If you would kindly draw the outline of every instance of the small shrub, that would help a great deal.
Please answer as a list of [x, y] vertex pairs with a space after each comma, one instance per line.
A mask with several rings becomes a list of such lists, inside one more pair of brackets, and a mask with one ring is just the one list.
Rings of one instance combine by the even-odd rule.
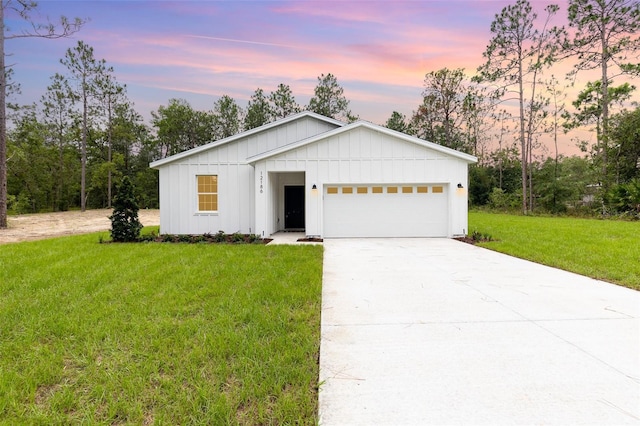
[[605, 195], [605, 203], [612, 209], [614, 213], [622, 214], [625, 217], [634, 219], [640, 217], [640, 179], [635, 179], [626, 183], [613, 186]]
[[178, 242], [189, 243], [192, 241], [192, 237], [190, 235], [180, 234], [182, 235], [177, 235], [177, 240]]
[[226, 241], [226, 235], [223, 230], [219, 230], [214, 236], [213, 238], [214, 242], [221, 243]]
[[260, 243], [262, 242], [262, 238], [259, 235], [255, 234], [249, 234], [247, 237], [247, 242], [252, 243]]
[[16, 208], [15, 207], [17, 199], [15, 195], [9, 194], [7, 196], [7, 210], [10, 212], [15, 212]]
[[493, 241], [493, 239], [491, 235], [487, 233], [482, 233], [476, 230], [475, 229], [471, 235], [471, 239], [475, 242], [486, 242]]

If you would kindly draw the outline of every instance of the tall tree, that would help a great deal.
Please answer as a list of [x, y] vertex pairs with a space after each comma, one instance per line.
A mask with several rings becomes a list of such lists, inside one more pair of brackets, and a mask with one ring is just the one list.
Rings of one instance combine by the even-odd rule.
[[214, 127], [214, 134], [216, 139], [221, 139], [235, 135], [240, 131], [242, 119], [242, 111], [241, 109], [234, 99], [227, 95], [224, 95], [214, 103], [213, 113]]
[[70, 203], [70, 174], [68, 162], [68, 153], [71, 147], [74, 155], [76, 151], [71, 146], [71, 136], [76, 116], [72, 99], [67, 95], [70, 91], [67, 80], [61, 75], [57, 73], [51, 77], [51, 83], [47, 88], [47, 92], [41, 97], [42, 113], [42, 120], [47, 130], [49, 144], [57, 148], [57, 165], [53, 172], [53, 177], [56, 182], [56, 192], [53, 210], [67, 210]]
[[470, 86], [467, 89], [462, 105], [462, 112], [464, 120], [464, 141], [463, 148], [468, 152], [479, 158], [479, 162], [481, 162], [485, 147], [485, 143], [490, 138], [488, 134], [489, 130], [488, 122], [493, 108], [492, 101], [487, 95], [485, 89], [481, 87], [474, 87]]
[[248, 103], [244, 120], [244, 130], [249, 130], [263, 125], [271, 121], [271, 109], [268, 100], [264, 94], [263, 88], [257, 88]]
[[574, 73], [584, 70], [600, 69], [601, 131], [598, 140], [599, 150], [602, 154], [603, 172], [603, 185], [605, 192], [608, 185], [607, 173], [608, 156], [608, 147], [610, 136], [609, 122], [610, 114], [609, 108], [612, 101], [609, 86], [614, 78], [623, 74], [640, 74], [640, 63], [634, 63], [627, 62], [640, 51], [640, 38], [636, 35], [640, 29], [640, 3], [636, 0], [570, 0], [568, 13], [569, 25], [575, 29], [572, 41], [566, 44], [567, 50], [577, 57], [578, 61], [575, 66]]
[[8, 174], [8, 188], [11, 193], [16, 195], [16, 205], [14, 209], [21, 213], [35, 213], [42, 209], [49, 209], [53, 201], [55, 184], [49, 172], [55, 164], [55, 149], [45, 143], [46, 128], [36, 119], [35, 108], [28, 107], [20, 109], [12, 130], [8, 132], [8, 150], [9, 156], [7, 164]]
[[158, 158], [163, 158], [204, 144], [214, 140], [213, 125], [213, 116], [207, 113], [194, 110], [186, 100], [182, 99], [169, 99], [169, 106], [160, 106], [157, 111], [151, 111], [152, 118], [151, 123], [156, 131], [156, 153]]
[[270, 105], [271, 112], [273, 120], [281, 119], [301, 111], [300, 107], [296, 101], [289, 86], [281, 83], [275, 92], [271, 92], [268, 98]]
[[[133, 104], [128, 101], [115, 104], [115, 114], [113, 122], [113, 149], [123, 155], [124, 161], [124, 174], [130, 176], [133, 172], [133, 165], [135, 158], [143, 148], [143, 144], [149, 139], [149, 129], [143, 124], [144, 120], [142, 116], [135, 110]], [[145, 163], [155, 160], [144, 161]], [[149, 168], [146, 163], [145, 168]]]
[[634, 179], [640, 179], [640, 106], [636, 106], [635, 110], [629, 111], [624, 111], [612, 117], [611, 124], [611, 140], [612, 144], [615, 148], [616, 170], [616, 183], [624, 183]]
[[463, 117], [463, 102], [465, 89], [463, 86], [464, 74], [464, 70], [459, 68], [454, 70], [444, 69], [428, 73], [425, 77], [425, 89], [423, 93], [424, 98], [434, 105], [434, 109], [438, 112], [441, 137], [441, 144], [449, 147], [456, 148], [455, 140], [460, 139], [456, 132], [462, 123]]
[[[78, 18], [70, 20], [63, 16], [57, 26], [50, 22], [40, 23], [31, 14], [37, 11], [37, 3], [33, 1], [21, 0], [3, 0], [0, 4], [0, 229], [7, 227], [7, 145], [6, 107], [7, 83], [6, 77], [8, 73], [5, 61], [5, 41], [18, 38], [33, 37], [52, 39], [66, 37], [78, 31], [84, 22]], [[23, 29], [12, 32], [5, 24], [5, 16], [14, 14], [27, 24], [28, 29]]]
[[81, 128], [82, 132], [81, 141], [81, 211], [86, 211], [86, 176], [87, 154], [87, 142], [89, 127], [89, 119], [90, 109], [99, 92], [99, 82], [104, 79], [105, 73], [113, 71], [111, 68], [107, 69], [105, 60], [96, 60], [94, 56], [94, 52], [93, 48], [80, 40], [74, 49], [68, 48], [64, 58], [59, 61], [68, 69], [70, 78], [77, 82], [76, 88], [71, 90], [70, 97], [80, 102], [82, 114]]
[[[528, 202], [527, 167], [529, 149], [533, 139], [532, 124], [532, 116], [535, 112], [536, 86], [538, 82], [538, 74], [544, 65], [549, 65], [554, 61], [558, 43], [562, 42], [564, 30], [556, 27], [548, 28], [551, 17], [555, 15], [559, 8], [555, 5], [550, 5], [545, 8], [547, 15], [542, 31], [535, 27], [537, 16], [528, 0], [517, 0], [515, 4], [504, 7], [491, 24], [492, 37], [483, 56], [487, 61], [478, 68], [478, 74], [475, 81], [498, 83], [496, 97], [506, 100], [505, 96], [514, 95], [518, 102], [519, 112], [519, 133], [522, 167], [522, 211], [526, 214], [530, 207]], [[529, 116], [527, 121], [527, 99], [529, 103]]]
[[107, 178], [107, 208], [111, 208], [112, 196], [112, 178], [113, 166], [112, 162], [113, 152], [113, 138], [114, 116], [117, 105], [121, 103], [126, 103], [126, 87], [117, 83], [111, 66], [105, 72], [103, 76], [97, 82], [97, 94], [105, 116], [106, 121], [107, 143], [107, 161], [108, 165]]
[[318, 83], [314, 90], [314, 95], [311, 99], [307, 108], [308, 110], [327, 117], [349, 121], [353, 121], [357, 118], [351, 114], [349, 107], [349, 102], [344, 95], [344, 90], [338, 82], [335, 76], [330, 73], [326, 75], [322, 74], [318, 78]]
[[[610, 181], [609, 154], [610, 149], [609, 142], [603, 144], [603, 125], [604, 105], [605, 101], [602, 97], [602, 82], [598, 80], [594, 82], [588, 82], [585, 88], [578, 95], [576, 99], [571, 103], [575, 110], [574, 112], [565, 111], [562, 117], [566, 119], [564, 126], [567, 130], [587, 125], [594, 125], [597, 143], [590, 149], [594, 164], [600, 169], [599, 180], [604, 188], [609, 186]], [[607, 102], [610, 110], [613, 105], [618, 104], [622, 105], [631, 95], [635, 87], [626, 82], [618, 86], [608, 85], [607, 96]], [[584, 152], [589, 151], [588, 141], [581, 141], [579, 145]]]
[[410, 126], [407, 122], [405, 115], [397, 111], [393, 111], [390, 117], [385, 124], [385, 127], [399, 132], [411, 134], [411, 130]]

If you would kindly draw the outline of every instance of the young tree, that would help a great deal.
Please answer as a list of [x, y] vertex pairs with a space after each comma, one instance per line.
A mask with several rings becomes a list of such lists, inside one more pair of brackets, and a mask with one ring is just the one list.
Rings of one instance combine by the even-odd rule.
[[114, 209], [110, 219], [112, 224], [111, 233], [112, 240], [116, 242], [135, 242], [139, 237], [142, 226], [138, 218], [139, 207], [135, 195], [134, 188], [129, 178], [126, 175], [122, 180], [121, 184], [118, 188], [116, 197], [114, 199]]
[[330, 73], [326, 75], [322, 74], [318, 78], [318, 83], [314, 90], [314, 95], [311, 99], [307, 108], [308, 110], [327, 117], [349, 121], [355, 121], [357, 118], [352, 115], [349, 106], [349, 102], [344, 95], [344, 90], [339, 84], [335, 76]]
[[558, 174], [559, 161], [558, 140], [559, 131], [561, 123], [560, 120], [565, 111], [564, 101], [566, 100], [566, 96], [558, 87], [558, 81], [555, 76], [552, 75], [550, 80], [546, 83], [547, 92], [550, 96], [550, 104], [552, 105], [551, 114], [551, 131], [553, 136], [554, 146], [554, 176], [557, 180]]
[[249, 130], [263, 125], [271, 121], [271, 110], [268, 99], [265, 97], [264, 92], [260, 87], [254, 93], [248, 103], [244, 121], [244, 130]]
[[640, 63], [634, 64], [628, 61], [640, 51], [640, 38], [636, 35], [640, 28], [640, 3], [636, 0], [570, 0], [568, 13], [569, 25], [575, 29], [572, 41], [565, 44], [566, 49], [578, 59], [573, 72], [574, 74], [584, 70], [600, 69], [601, 131], [598, 140], [599, 150], [602, 154], [603, 174], [603, 184], [605, 192], [608, 186], [607, 171], [608, 160], [607, 155], [610, 136], [609, 109], [612, 102], [611, 93], [609, 86], [615, 77], [625, 74], [640, 74]]
[[281, 83], [275, 92], [271, 92], [268, 99], [270, 106], [270, 110], [273, 120], [281, 119], [293, 114], [300, 112], [301, 110], [300, 106], [297, 104], [289, 86]]
[[74, 49], [68, 49], [64, 58], [59, 61], [68, 69], [71, 79], [77, 83], [76, 88], [71, 88], [69, 95], [72, 99], [80, 101], [82, 114], [81, 128], [82, 132], [81, 141], [81, 211], [86, 211], [86, 177], [87, 155], [87, 142], [89, 127], [89, 114], [95, 100], [99, 92], [99, 83], [104, 77], [107, 72], [112, 72], [111, 68], [107, 69], [106, 64], [104, 59], [100, 60], [95, 60], [93, 48], [80, 40]]
[[[0, 4], [0, 229], [7, 227], [7, 145], [6, 109], [7, 83], [6, 78], [8, 74], [7, 67], [5, 63], [5, 41], [18, 38], [33, 37], [52, 39], [66, 37], [78, 31], [84, 22], [78, 18], [71, 21], [65, 17], [61, 17], [58, 27], [50, 22], [38, 23], [31, 13], [37, 12], [37, 3], [33, 1], [15, 0], [3, 0]], [[27, 24], [28, 28], [13, 32], [5, 26], [5, 16], [14, 14]]]

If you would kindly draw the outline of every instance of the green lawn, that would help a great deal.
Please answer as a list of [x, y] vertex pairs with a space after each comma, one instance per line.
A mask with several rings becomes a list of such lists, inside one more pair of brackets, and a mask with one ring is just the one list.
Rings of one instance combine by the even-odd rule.
[[316, 424], [322, 264], [322, 247], [316, 246], [215, 245], [195, 244], [98, 244], [98, 236], [94, 234], [0, 246], [0, 424]]
[[562, 217], [537, 217], [477, 212], [471, 212], [469, 216], [469, 228], [471, 232], [476, 231], [489, 234], [498, 241], [483, 243], [479, 245], [501, 252], [621, 285], [635, 289], [640, 289], [640, 222], [588, 219], [581, 219]]

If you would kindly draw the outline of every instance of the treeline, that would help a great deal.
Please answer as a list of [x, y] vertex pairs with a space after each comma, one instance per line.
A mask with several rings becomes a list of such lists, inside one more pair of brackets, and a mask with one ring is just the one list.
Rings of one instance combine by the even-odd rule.
[[[535, 210], [558, 212], [577, 209], [584, 213], [629, 213], [640, 217], [640, 113], [637, 102], [631, 102], [636, 87], [630, 83], [640, 75], [638, 56], [640, 52], [640, 3], [632, 0], [570, 0], [566, 12], [554, 4], [536, 12], [528, 0], [518, 0], [497, 13], [490, 27], [491, 38], [483, 54], [485, 62], [477, 68], [475, 75], [467, 76], [464, 69], [442, 69], [426, 73], [424, 82], [423, 101], [409, 118], [394, 111], [386, 126], [478, 156], [479, 164], [471, 169], [470, 193], [472, 204], [519, 210], [526, 214]], [[558, 142], [569, 138], [584, 151], [584, 158], [559, 156]], [[569, 88], [573, 88], [577, 76], [590, 71], [601, 78], [586, 83], [579, 91], [575, 99], [568, 99]], [[568, 63], [574, 68], [562, 78], [556, 77], [560, 67]], [[553, 25], [559, 20], [568, 26]]]
[[167, 105], [152, 111], [150, 125], [145, 124], [127, 96], [126, 85], [117, 82], [113, 68], [95, 58], [93, 48], [81, 41], [60, 60], [66, 71], [51, 76], [51, 82], [39, 103], [27, 106], [10, 105], [12, 124], [7, 143], [8, 211], [15, 213], [27, 213], [110, 207], [116, 185], [126, 175], [134, 184], [141, 208], [158, 208], [158, 172], [149, 168], [149, 162], [251, 129], [306, 109], [337, 119], [352, 121], [357, 118], [352, 115], [342, 89], [332, 74], [320, 75], [314, 95], [307, 106], [299, 106], [288, 84], [280, 84], [268, 94], [258, 87], [244, 109], [227, 94], [218, 99], [209, 111], [196, 111], [185, 99], [170, 99]]
[[[640, 52], [640, 3], [628, 0], [570, 0], [565, 21], [572, 30], [552, 25], [561, 11], [557, 5], [547, 6], [540, 17], [527, 0], [518, 0], [497, 14], [490, 28], [492, 36], [483, 55], [485, 61], [471, 77], [462, 69], [443, 69], [426, 72], [421, 102], [408, 118], [395, 110], [384, 124], [390, 128], [475, 155], [480, 162], [470, 170], [470, 200], [473, 205], [523, 211], [603, 213], [640, 213], [640, 107], [631, 101], [635, 88], [631, 83], [640, 73], [640, 65], [628, 61]], [[358, 119], [351, 111], [343, 89], [332, 74], [320, 75], [309, 105], [298, 104], [288, 84], [280, 84], [269, 93], [258, 87], [244, 108], [226, 94], [217, 100], [209, 111], [195, 111], [185, 99], [172, 99], [152, 113], [151, 123], [145, 124], [128, 98], [125, 85], [118, 82], [113, 69], [102, 60], [95, 59], [93, 49], [81, 41], [60, 60], [63, 71], [51, 77], [51, 83], [39, 104], [12, 108], [12, 128], [8, 136], [8, 199], [10, 211], [20, 213], [110, 206], [114, 187], [124, 175], [133, 181], [142, 208], [158, 206], [157, 172], [148, 168], [149, 162], [277, 120], [304, 109], [345, 121]], [[575, 99], [567, 99], [567, 83], [586, 70], [598, 70], [601, 79], [586, 83]], [[583, 150], [583, 157], [564, 157], [559, 154], [558, 141], [569, 139]], [[566, 78], [558, 79], [554, 73], [563, 61], [570, 61], [574, 68]]]

